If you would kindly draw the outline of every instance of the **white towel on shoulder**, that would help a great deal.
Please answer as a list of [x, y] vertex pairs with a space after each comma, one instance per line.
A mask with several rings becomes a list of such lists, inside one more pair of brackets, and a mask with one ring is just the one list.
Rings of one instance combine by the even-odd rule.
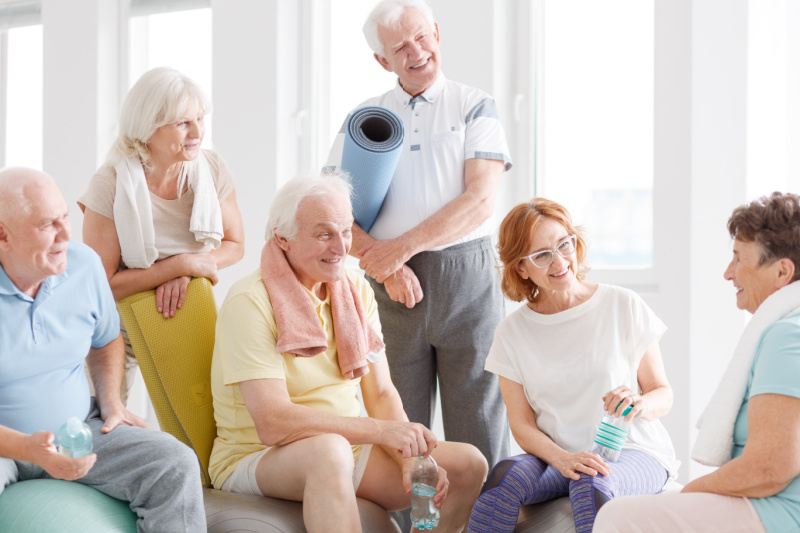
[[[116, 190], [113, 209], [115, 224], [121, 249], [122, 259], [128, 268], [148, 268], [158, 259], [158, 251], [155, 245], [155, 233], [150, 195], [142, 165], [138, 158], [133, 157], [122, 160], [115, 165], [116, 177]], [[194, 199], [189, 229], [195, 234], [196, 240], [208, 245], [215, 249], [219, 248], [223, 235], [222, 217], [217, 193], [206, 156], [202, 150], [196, 161], [184, 165], [183, 172], [188, 172], [187, 183], [194, 193]]]
[[720, 466], [731, 459], [734, 427], [746, 392], [750, 371], [758, 344], [765, 329], [778, 320], [800, 310], [800, 281], [796, 281], [771, 294], [758, 308], [744, 330], [722, 379], [710, 401], [697, 423], [699, 431], [692, 455], [693, 459], [702, 464], [713, 466]]

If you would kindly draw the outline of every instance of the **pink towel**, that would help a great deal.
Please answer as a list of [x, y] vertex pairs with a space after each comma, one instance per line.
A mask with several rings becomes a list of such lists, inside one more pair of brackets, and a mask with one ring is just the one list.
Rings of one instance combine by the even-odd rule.
[[[280, 352], [292, 353], [296, 356], [309, 357], [323, 352], [328, 348], [326, 334], [312, 303], [288, 262], [282, 249], [273, 241], [268, 241], [262, 250], [261, 263], [262, 279], [270, 298], [278, 331], [278, 336], [276, 349]], [[351, 280], [345, 275], [343, 280], [326, 284], [330, 297], [340, 371], [347, 380], [363, 376], [369, 371], [367, 353], [378, 353], [386, 347], [369, 323], [359, 295]]]

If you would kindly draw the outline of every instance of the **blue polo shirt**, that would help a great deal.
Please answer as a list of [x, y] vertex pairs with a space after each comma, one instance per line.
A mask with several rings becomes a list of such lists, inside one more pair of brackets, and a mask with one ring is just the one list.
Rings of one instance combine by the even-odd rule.
[[[734, 429], [734, 444], [732, 452], [732, 458], [742, 455], [747, 439], [748, 426], [747, 409], [751, 397], [761, 394], [777, 394], [800, 398], [800, 314], [796, 314], [780, 320], [768, 327], [763, 334], [756, 352], [750, 374], [747, 390]], [[800, 476], [798, 476], [782, 491], [771, 497], [750, 499], [764, 526], [768, 533], [800, 532]]]
[[119, 315], [100, 259], [94, 251], [82, 243], [69, 241], [66, 272], [43, 281], [34, 299], [21, 292], [13, 283], [0, 264], [0, 424], [28, 434], [41, 430], [56, 431], [72, 415], [84, 420], [90, 408], [90, 393], [84, 369], [84, 361], [91, 347], [101, 348], [119, 336]]

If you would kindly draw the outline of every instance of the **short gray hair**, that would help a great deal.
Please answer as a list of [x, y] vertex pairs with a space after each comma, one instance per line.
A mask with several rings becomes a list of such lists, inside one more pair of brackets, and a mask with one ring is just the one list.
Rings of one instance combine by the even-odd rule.
[[112, 167], [125, 158], [138, 156], [147, 169], [150, 161], [150, 153], [146, 143], [153, 135], [159, 127], [176, 122], [196, 109], [205, 115], [211, 112], [211, 102], [199, 85], [187, 76], [170, 67], [157, 67], [144, 73], [126, 95], [120, 111], [118, 136], [108, 153], [105, 164]]
[[379, 56], [385, 57], [385, 51], [379, 35], [379, 27], [384, 27], [391, 28], [396, 26], [403, 14], [405, 8], [410, 7], [417, 9], [428, 21], [432, 29], [435, 22], [432, 10], [425, 0], [383, 0], [373, 9], [363, 25], [362, 30], [369, 46]]
[[297, 220], [297, 213], [300, 202], [305, 198], [311, 196], [324, 196], [332, 193], [341, 194], [350, 204], [352, 192], [352, 187], [348, 180], [349, 176], [346, 172], [332, 172], [313, 177], [297, 177], [290, 180], [279, 189], [271, 203], [265, 235], [266, 240], [275, 240], [276, 234], [290, 240], [296, 239], [299, 228]]
[[30, 214], [32, 205], [26, 190], [30, 185], [55, 184], [54, 180], [48, 175], [38, 170], [25, 167], [7, 167], [0, 169], [0, 222], [10, 224], [19, 217]]

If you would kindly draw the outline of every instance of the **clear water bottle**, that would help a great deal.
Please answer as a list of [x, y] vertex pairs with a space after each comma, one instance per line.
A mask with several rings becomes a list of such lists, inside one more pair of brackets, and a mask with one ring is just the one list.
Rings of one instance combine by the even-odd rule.
[[439, 524], [440, 512], [435, 506], [434, 499], [436, 492], [438, 466], [432, 457], [419, 456], [412, 461], [411, 468], [412, 492], [411, 500], [412, 500], [411, 514], [412, 526], [422, 530], [435, 528]]
[[617, 462], [631, 426], [632, 421], [625, 421], [624, 417], [629, 413], [633, 406], [632, 405], [624, 410], [622, 416], [616, 417], [609, 415], [604, 416], [602, 421], [598, 429], [595, 441], [597, 445], [597, 452], [605, 460], [613, 462]]
[[78, 458], [86, 456], [92, 453], [92, 432], [88, 425], [76, 417], [70, 417], [66, 422], [58, 431], [59, 451], [62, 455], [73, 458]]

